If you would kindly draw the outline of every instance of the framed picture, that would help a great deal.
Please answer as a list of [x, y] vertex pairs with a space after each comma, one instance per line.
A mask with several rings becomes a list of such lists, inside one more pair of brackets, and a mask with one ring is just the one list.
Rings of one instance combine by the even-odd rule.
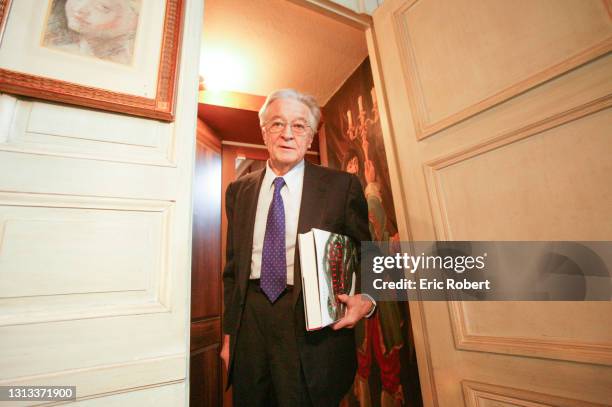
[[1, 46], [3, 34], [6, 22], [6, 16], [7, 16], [10, 9], [11, 3], [12, 0], [5, 0], [7, 1], [0, 2], [0, 44]]
[[174, 119], [175, 98], [184, 0], [0, 0], [0, 92], [4, 92], [169, 121]]

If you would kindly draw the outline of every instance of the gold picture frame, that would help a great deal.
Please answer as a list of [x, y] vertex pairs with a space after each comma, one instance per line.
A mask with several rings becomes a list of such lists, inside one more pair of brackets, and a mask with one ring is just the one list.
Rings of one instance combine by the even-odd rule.
[[[184, 4], [184, 0], [167, 0], [152, 2], [143, 0], [139, 24], [145, 24], [138, 33], [135, 53], [131, 64], [122, 64], [97, 58], [86, 58], [46, 47], [43, 43], [45, 28], [52, 6], [57, 6], [56, 2], [65, 2], [71, 0], [48, 0], [46, 15], [36, 7], [28, 7], [28, 2], [41, 0], [0, 0], [0, 92], [22, 95], [36, 98], [173, 122], [174, 115]], [[31, 38], [22, 39], [28, 35], [18, 35], [24, 25], [35, 28]], [[141, 0], [113, 0], [129, 2]], [[159, 57], [154, 56], [158, 49]], [[32, 24], [24, 24], [27, 20]]]

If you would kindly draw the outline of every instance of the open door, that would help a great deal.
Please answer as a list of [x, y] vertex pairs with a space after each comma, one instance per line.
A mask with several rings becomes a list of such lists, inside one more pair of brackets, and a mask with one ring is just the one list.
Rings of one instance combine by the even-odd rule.
[[[610, 131], [612, 120], [612, 18], [610, 1], [570, 1], [546, 0], [511, 2], [498, 1], [386, 0], [373, 15], [373, 28], [367, 35], [379, 100], [387, 103], [381, 107], [393, 186], [402, 240], [612, 240], [610, 179], [612, 175], [612, 144]], [[564, 406], [607, 405], [612, 402], [612, 303], [472, 302], [460, 303], [426, 302], [410, 304], [425, 406]]]
[[[171, 123], [4, 94], [0, 94], [0, 386], [75, 386], [78, 406], [188, 406], [189, 319], [192, 193], [197, 95], [197, 71], [203, 8], [203, 0], [168, 0], [159, 4], [183, 6], [181, 57], [178, 72], [175, 120]], [[143, 6], [154, 2], [141, 2], [140, 26], [148, 27], [164, 17]], [[51, 3], [60, 11], [65, 2], [47, 1], [25, 10], [40, 17]], [[0, 405], [48, 405], [41, 400], [6, 401], [6, 391]], [[67, 75], [83, 74], [58, 53], [64, 61], [63, 72]], [[24, 20], [13, 20], [10, 13], [7, 28], [23, 26]], [[95, 13], [111, 14], [107, 6], [95, 4]], [[32, 24], [26, 23], [37, 44], [40, 36]], [[3, 36], [3, 47], [16, 37]], [[9, 2], [0, 0], [0, 15]], [[22, 1], [13, 1], [13, 10]]]

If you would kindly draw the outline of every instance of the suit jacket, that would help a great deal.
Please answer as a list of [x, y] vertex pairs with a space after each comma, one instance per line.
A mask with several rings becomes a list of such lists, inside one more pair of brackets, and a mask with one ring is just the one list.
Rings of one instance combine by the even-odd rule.
[[[296, 333], [303, 371], [313, 405], [325, 405], [337, 403], [349, 389], [353, 381], [356, 369], [355, 341], [353, 329], [343, 329], [335, 331], [328, 327], [318, 331], [306, 332], [304, 310], [301, 292], [301, 278], [298, 246], [296, 245], [293, 298]], [[223, 272], [224, 298], [223, 331], [232, 337], [230, 344], [230, 361], [228, 385], [231, 381], [236, 339], [236, 335], [240, 335], [240, 322], [245, 303], [248, 280], [250, 275], [254, 225], [258, 198], [265, 168], [243, 177], [229, 185], [226, 192], [226, 211], [228, 222], [226, 264]], [[351, 174], [305, 162], [303, 188], [297, 233], [304, 233], [316, 228], [346, 235], [352, 237], [356, 243], [371, 240], [368, 223], [368, 209], [361, 185], [357, 177]], [[360, 289], [360, 278], [358, 274], [356, 288]]]

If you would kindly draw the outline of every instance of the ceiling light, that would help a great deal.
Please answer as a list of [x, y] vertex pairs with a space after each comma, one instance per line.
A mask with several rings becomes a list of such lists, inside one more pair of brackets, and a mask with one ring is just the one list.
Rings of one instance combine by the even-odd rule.
[[204, 49], [200, 63], [200, 72], [204, 79], [204, 85], [206, 90], [225, 90], [240, 91], [244, 89], [246, 84], [246, 76], [247, 66], [243, 57], [236, 52], [229, 49]]

